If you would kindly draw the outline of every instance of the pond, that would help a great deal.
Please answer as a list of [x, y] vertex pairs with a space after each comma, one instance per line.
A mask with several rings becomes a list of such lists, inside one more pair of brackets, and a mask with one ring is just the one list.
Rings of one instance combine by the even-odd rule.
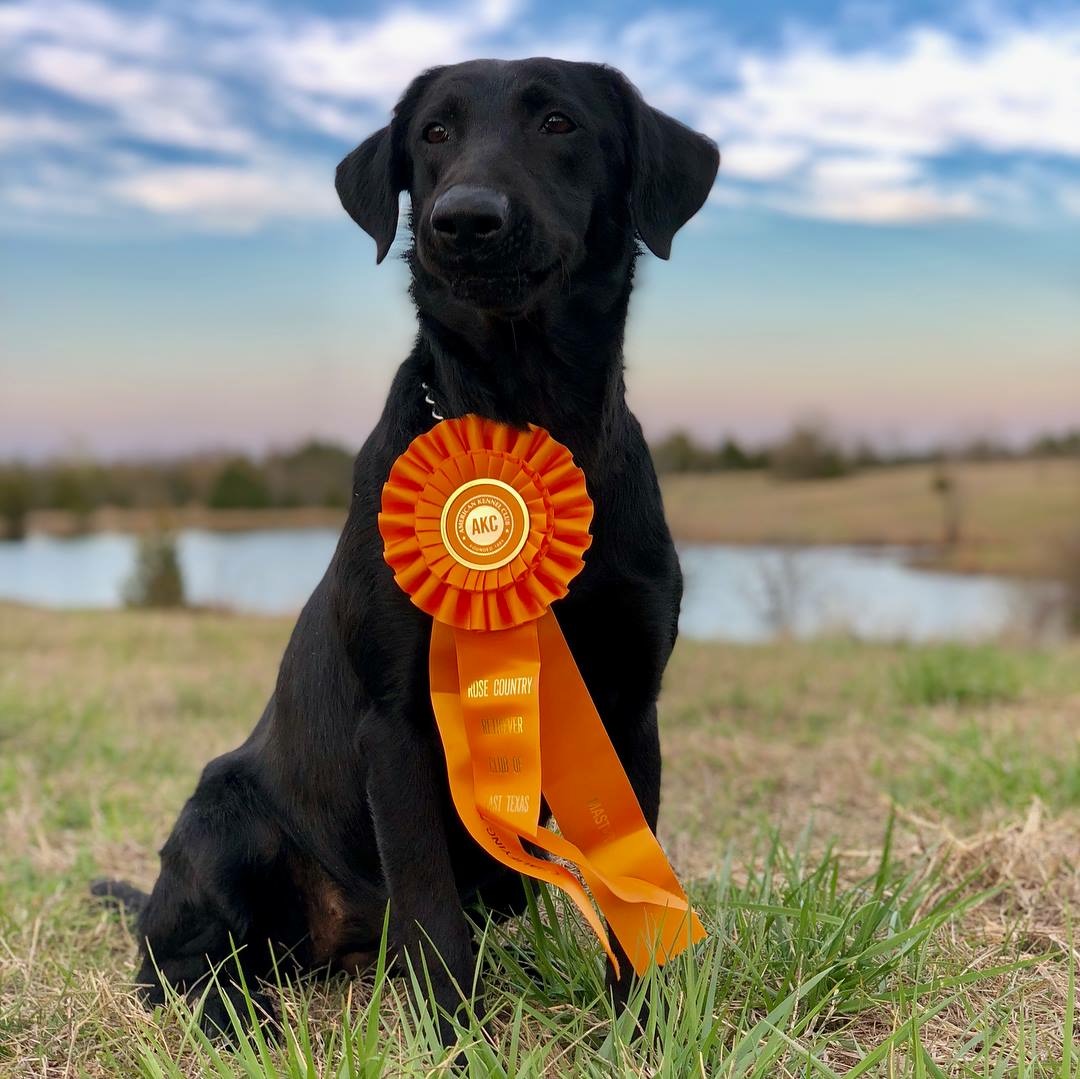
[[[1051, 586], [1021, 583], [1002, 578], [928, 572], [911, 564], [911, 551], [837, 547], [777, 548], [760, 546], [684, 545], [679, 548], [686, 584], [680, 627], [682, 634], [696, 638], [751, 642], [771, 639], [783, 631], [804, 637], [839, 631], [870, 639], [921, 640], [934, 639], [975, 640], [993, 637], [1015, 626], [1043, 603]], [[189, 603], [257, 613], [276, 614], [297, 611], [321, 576], [333, 552], [339, 534], [333, 529], [285, 529], [224, 533], [187, 529], [176, 537], [186, 596]], [[0, 599], [53, 607], [119, 607], [135, 561], [136, 539], [126, 534], [104, 533], [69, 539], [34, 534], [17, 542], [0, 542]]]

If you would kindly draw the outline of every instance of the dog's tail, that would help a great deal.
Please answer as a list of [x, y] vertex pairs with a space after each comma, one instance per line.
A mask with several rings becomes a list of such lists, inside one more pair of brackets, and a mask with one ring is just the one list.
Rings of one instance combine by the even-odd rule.
[[93, 881], [90, 886], [91, 893], [102, 900], [105, 904], [126, 914], [136, 916], [142, 912], [150, 898], [148, 894], [126, 882], [103, 878]]

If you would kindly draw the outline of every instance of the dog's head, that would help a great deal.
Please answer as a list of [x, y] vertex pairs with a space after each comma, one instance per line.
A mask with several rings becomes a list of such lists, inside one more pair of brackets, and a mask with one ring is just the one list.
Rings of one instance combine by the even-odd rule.
[[396, 107], [391, 123], [365, 141], [337, 167], [337, 191], [347, 212], [376, 241], [378, 262], [386, 256], [396, 233], [399, 191], [410, 193], [416, 256], [422, 269], [444, 285], [459, 300], [482, 310], [511, 315], [523, 313], [535, 304], [552, 282], [570, 280], [588, 255], [588, 239], [596, 228], [633, 230], [655, 255], [668, 259], [674, 233], [702, 206], [713, 184], [720, 157], [713, 142], [646, 104], [622, 74], [603, 65], [543, 59], [516, 61], [479, 60], [430, 70], [413, 81]]

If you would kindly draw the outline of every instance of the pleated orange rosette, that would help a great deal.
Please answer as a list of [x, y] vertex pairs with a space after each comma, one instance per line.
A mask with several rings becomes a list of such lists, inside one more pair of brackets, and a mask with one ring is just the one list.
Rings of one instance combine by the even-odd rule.
[[[413, 442], [394, 464], [384, 489], [379, 523], [385, 555], [399, 585], [421, 609], [443, 624], [474, 630], [500, 630], [540, 617], [552, 602], [567, 594], [570, 580], [583, 568], [582, 555], [591, 542], [592, 507], [583, 475], [568, 450], [539, 427], [523, 431], [472, 415], [443, 421]], [[466, 509], [463, 520], [485, 504], [472, 499], [485, 499], [500, 518], [491, 533], [474, 533], [473, 539], [495, 537], [486, 550], [466, 547], [456, 530], [447, 535], [449, 511]], [[448, 501], [460, 490], [463, 507], [453, 507]], [[482, 513], [473, 513], [470, 523], [481, 522]]]
[[[541, 428], [517, 429], [472, 415], [443, 421], [414, 440], [394, 464], [383, 490], [379, 527], [396, 582], [433, 620], [429, 669], [432, 704], [445, 753], [454, 808], [474, 839], [496, 859], [523, 873], [563, 889], [577, 905], [618, 969], [604, 926], [578, 878], [563, 865], [531, 854], [522, 840], [576, 867], [637, 972], [668, 959], [705, 934], [642, 812], [549, 604], [566, 595], [589, 545], [592, 508], [584, 476], [567, 449]], [[542, 794], [559, 823], [559, 833], [538, 825]]]

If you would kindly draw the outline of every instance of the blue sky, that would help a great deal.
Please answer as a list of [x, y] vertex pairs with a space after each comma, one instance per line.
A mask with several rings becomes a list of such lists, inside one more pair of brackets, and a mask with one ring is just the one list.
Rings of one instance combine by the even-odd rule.
[[609, 61], [627, 72], [650, 101], [716, 138], [725, 154], [720, 179], [706, 208], [677, 239], [671, 263], [643, 260], [627, 344], [631, 399], [650, 435], [683, 425], [706, 437], [769, 438], [802, 414], [824, 415], [843, 432], [893, 445], [987, 434], [1014, 438], [1080, 420], [1080, 4], [793, 2], [683, 4], [484, 1], [479, 4], [281, 4], [264, 0], [127, 3], [96, 0], [15, 0], [0, 7], [0, 229], [4, 243], [0, 275], [0, 456], [85, 450], [110, 455], [227, 446], [261, 449], [317, 433], [358, 444], [377, 416], [390, 376], [413, 336], [402, 265], [393, 258], [376, 270], [372, 243], [339, 210], [331, 181], [337, 160], [385, 119], [400, 90], [422, 67], [477, 56], [549, 55]]

